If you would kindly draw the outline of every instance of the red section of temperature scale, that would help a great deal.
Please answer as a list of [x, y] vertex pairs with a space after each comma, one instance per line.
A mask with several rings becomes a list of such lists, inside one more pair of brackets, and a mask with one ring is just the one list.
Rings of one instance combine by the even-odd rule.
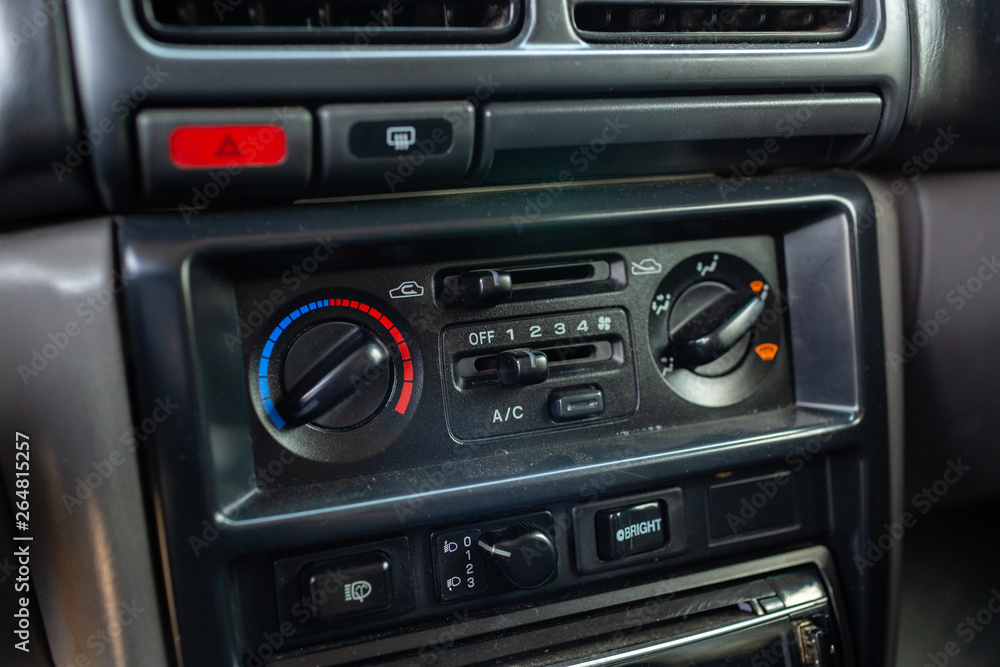
[[361, 302], [344, 299], [330, 299], [328, 303], [332, 306], [356, 309], [366, 313], [384, 327], [396, 342], [403, 362], [403, 380], [400, 395], [394, 410], [400, 414], [405, 414], [411, 398], [413, 386], [413, 366], [408, 347], [403, 341], [402, 335], [389, 319], [379, 311]]

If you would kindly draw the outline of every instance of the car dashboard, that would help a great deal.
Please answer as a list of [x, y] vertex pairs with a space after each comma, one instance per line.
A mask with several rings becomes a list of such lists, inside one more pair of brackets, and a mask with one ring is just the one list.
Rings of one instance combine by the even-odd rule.
[[905, 536], [943, 510], [995, 503], [993, 332], [1000, 299], [990, 293], [1000, 136], [987, 112], [1000, 96], [994, 79], [1000, 14], [985, 2], [878, 0], [617, 0], [414, 1], [92, 0], [86, 3], [11, 0], [0, 14], [10, 45], [0, 75], [0, 277], [3, 450], [2, 606], [12, 626], [4, 664], [101, 666], [552, 665], [895, 665], [900, 656], [943, 650], [899, 629]]

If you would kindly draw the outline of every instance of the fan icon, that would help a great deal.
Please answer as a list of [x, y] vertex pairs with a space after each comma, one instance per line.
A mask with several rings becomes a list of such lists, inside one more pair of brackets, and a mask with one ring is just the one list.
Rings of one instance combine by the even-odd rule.
[[611, 318], [607, 316], [600, 316], [598, 319], [598, 329], [604, 331], [610, 330], [611, 326]]

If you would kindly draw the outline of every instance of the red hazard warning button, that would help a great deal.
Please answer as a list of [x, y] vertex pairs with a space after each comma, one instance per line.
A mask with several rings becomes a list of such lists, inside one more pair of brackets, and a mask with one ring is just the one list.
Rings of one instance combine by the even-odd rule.
[[169, 154], [171, 162], [179, 168], [197, 169], [232, 166], [274, 166], [285, 162], [288, 152], [288, 142], [286, 132], [280, 127], [269, 124], [255, 125], [184, 126], [176, 128], [169, 137]]
[[147, 200], [189, 212], [228, 202], [242, 203], [253, 198], [293, 200], [305, 194], [309, 189], [312, 173], [313, 121], [311, 113], [303, 107], [272, 107], [268, 108], [198, 109], [144, 109], [136, 115], [136, 132], [144, 193]]

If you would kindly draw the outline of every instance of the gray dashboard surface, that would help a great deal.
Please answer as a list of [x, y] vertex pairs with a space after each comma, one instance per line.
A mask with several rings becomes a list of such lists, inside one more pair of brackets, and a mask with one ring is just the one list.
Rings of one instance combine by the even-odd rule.
[[1000, 429], [1000, 411], [996, 410], [1000, 387], [1000, 352], [997, 345], [997, 333], [1000, 329], [1000, 226], [996, 217], [1000, 207], [1000, 171], [927, 175], [916, 182], [901, 203], [904, 289], [907, 330], [901, 343], [901, 355], [890, 361], [888, 373], [903, 373], [906, 387], [907, 500], [942, 477], [952, 461], [970, 468], [960, 482], [950, 487], [939, 504], [952, 505], [996, 497], [999, 478], [996, 464]]
[[[0, 301], [5, 309], [0, 324], [0, 365], [5, 375], [0, 387], [0, 420], [5, 440], [17, 432], [28, 435], [31, 455], [30, 522], [33, 580], [53, 660], [58, 665], [165, 666], [167, 657], [155, 566], [139, 477], [138, 453], [141, 446], [130, 412], [117, 299], [122, 284], [115, 270], [112, 222], [104, 219], [9, 235], [0, 244]], [[13, 479], [13, 446], [3, 447], [4, 482]]]

